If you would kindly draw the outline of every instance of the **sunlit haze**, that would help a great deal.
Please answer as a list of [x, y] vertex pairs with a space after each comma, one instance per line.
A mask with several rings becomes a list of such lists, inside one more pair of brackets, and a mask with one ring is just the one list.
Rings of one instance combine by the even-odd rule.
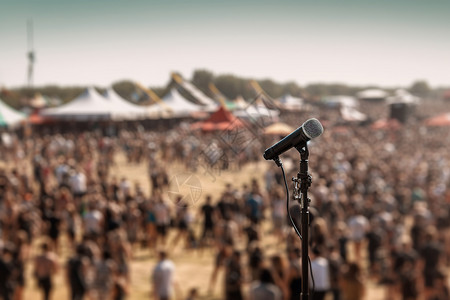
[[36, 55], [34, 84], [39, 86], [48, 84], [71, 85], [93, 84], [106, 86], [123, 79], [136, 80], [150, 86], [161, 86], [168, 83], [170, 72], [177, 71], [189, 79], [195, 69], [206, 69], [218, 74], [229, 73], [244, 77], [269, 78], [282, 82], [294, 81], [302, 85], [313, 82], [335, 82], [360, 85], [405, 86], [419, 79], [427, 80], [431, 86], [450, 85], [449, 73], [450, 67], [450, 1], [417, 1], [413, 0], [385, 1], [203, 1], [135, 1], [102, 0], [90, 1], [0, 1], [0, 86], [21, 86], [26, 84], [27, 58], [26, 19], [32, 19], [34, 26], [34, 47]]

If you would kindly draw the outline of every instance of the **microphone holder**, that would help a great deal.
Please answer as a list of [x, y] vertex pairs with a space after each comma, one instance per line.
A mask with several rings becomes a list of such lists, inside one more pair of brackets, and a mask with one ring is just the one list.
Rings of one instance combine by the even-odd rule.
[[309, 188], [312, 182], [312, 178], [308, 172], [308, 165], [309, 151], [306, 143], [304, 143], [295, 147], [300, 154], [300, 170], [297, 175], [297, 177], [293, 177], [292, 179], [294, 183], [294, 200], [299, 202], [301, 209], [301, 227], [300, 231], [302, 236], [301, 242], [302, 248], [301, 263], [302, 261], [302, 277], [301, 296], [301, 300], [309, 300], [309, 278], [308, 280], [309, 271], [308, 267], [309, 259], [308, 249], [309, 243], [309, 229], [310, 219], [309, 206], [310, 200], [307, 194]]

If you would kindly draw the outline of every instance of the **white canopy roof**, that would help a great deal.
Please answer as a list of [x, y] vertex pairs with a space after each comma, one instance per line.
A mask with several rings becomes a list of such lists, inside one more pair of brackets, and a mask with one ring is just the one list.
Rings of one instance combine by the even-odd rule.
[[21, 121], [25, 120], [26, 116], [22, 113], [18, 111], [17, 111], [6, 104], [0, 99], [0, 126], [13, 127], [19, 125]]
[[215, 110], [217, 107], [217, 103], [214, 102], [211, 98], [207, 96], [200, 90], [192, 84], [190, 82], [183, 80], [180, 84], [183, 88], [202, 104], [208, 108], [208, 110]]
[[420, 102], [420, 98], [414, 96], [407, 91], [403, 89], [400, 89], [396, 90], [395, 95], [387, 98], [387, 102], [390, 104], [417, 104]]
[[236, 104], [236, 106], [239, 108], [243, 109], [249, 105], [245, 100], [242, 95], [238, 95], [240, 96], [237, 96], [235, 100], [232, 101]]
[[151, 115], [160, 115], [169, 114], [174, 117], [178, 117], [189, 116], [194, 113], [198, 112], [205, 111], [205, 108], [199, 105], [193, 103], [184, 98], [175, 88], [173, 88], [161, 99], [163, 103], [150, 106], [147, 110]]
[[359, 99], [383, 99], [387, 97], [388, 95], [385, 91], [378, 89], [368, 89], [358, 93], [357, 95]]
[[108, 88], [105, 92], [104, 95], [110, 106], [111, 107], [108, 108], [112, 110], [113, 118], [117, 119], [121, 119], [132, 120], [145, 118], [147, 115], [145, 108], [131, 103], [127, 101], [118, 95], [112, 88]]
[[304, 107], [304, 103], [303, 99], [295, 97], [289, 94], [286, 94], [279, 99], [279, 101], [284, 108], [289, 109], [300, 109]]
[[234, 111], [233, 114], [237, 117], [245, 119], [251, 119], [268, 118], [272, 120], [274, 122], [278, 120], [279, 112], [280, 111], [268, 109], [266, 106], [262, 105], [251, 105], [247, 107], [247, 108], [239, 110]]
[[367, 116], [363, 113], [359, 111], [354, 107], [348, 106], [341, 106], [340, 110], [342, 118], [346, 121], [352, 122], [356, 122], [363, 121], [367, 120]]
[[113, 118], [114, 112], [118, 112], [118, 110], [113, 108], [110, 102], [98, 93], [93, 87], [86, 89], [82, 94], [70, 102], [61, 106], [53, 108], [44, 109], [41, 114], [45, 116], [60, 119], [85, 120], [109, 119]]

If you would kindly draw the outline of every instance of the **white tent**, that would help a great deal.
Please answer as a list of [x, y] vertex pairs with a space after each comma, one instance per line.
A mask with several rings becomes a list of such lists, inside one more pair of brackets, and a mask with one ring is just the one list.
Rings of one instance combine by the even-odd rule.
[[155, 104], [151, 106], [147, 109], [150, 115], [160, 115], [169, 114], [174, 117], [183, 117], [190, 116], [196, 113], [205, 111], [205, 108], [199, 105], [193, 103], [184, 98], [174, 87], [161, 99], [163, 103], [159, 104]]
[[25, 114], [21, 113], [22, 112], [17, 111], [6, 104], [0, 99], [0, 126], [3, 127], [14, 127], [18, 125], [26, 118]]
[[199, 102], [206, 107], [208, 111], [213, 111], [217, 109], [218, 104], [214, 102], [211, 98], [207, 96], [200, 90], [188, 81], [182, 80], [180, 84], [183, 88], [185, 90], [193, 97]]
[[417, 104], [420, 102], [420, 98], [414, 96], [407, 91], [403, 89], [397, 89], [394, 95], [387, 98], [387, 103], [390, 104], [400, 104], [398, 103], [405, 104]]
[[242, 95], [240, 95], [236, 97], [237, 98], [233, 100], [233, 101], [237, 107], [238, 108], [243, 109], [249, 105], [249, 103], [245, 101], [245, 100]]
[[121, 97], [111, 88], [110, 88], [105, 91], [104, 95], [110, 105], [109, 109], [111, 109], [113, 118], [116, 119], [134, 120], [139, 119], [143, 119], [148, 115], [146, 111], [143, 107], [133, 104], [127, 101]]
[[303, 99], [295, 97], [289, 94], [286, 94], [279, 99], [279, 101], [282, 107], [289, 110], [299, 110], [304, 108], [304, 103]]
[[368, 118], [365, 114], [359, 111], [354, 107], [348, 106], [341, 106], [340, 111], [342, 117], [345, 121], [352, 122], [357, 122], [366, 121]]
[[359, 99], [366, 100], [384, 100], [388, 95], [385, 91], [378, 89], [368, 89], [358, 93], [357, 96]]
[[244, 109], [237, 110], [232, 113], [237, 117], [244, 119], [255, 120], [262, 118], [271, 120], [271, 122], [275, 122], [278, 121], [279, 111], [270, 109], [263, 105], [256, 105], [254, 104], [249, 106]]
[[73, 120], [81, 121], [86, 120], [102, 120], [112, 119], [114, 114], [117, 110], [112, 108], [112, 104], [102, 96], [93, 88], [87, 88], [82, 94], [70, 102], [58, 107], [45, 109], [40, 113], [44, 116], [56, 119]]

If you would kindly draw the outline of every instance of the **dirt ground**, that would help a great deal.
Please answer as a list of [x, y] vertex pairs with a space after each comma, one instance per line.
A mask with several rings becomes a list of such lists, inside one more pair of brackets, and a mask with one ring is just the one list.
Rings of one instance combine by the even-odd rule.
[[[215, 289], [212, 294], [208, 294], [208, 286], [215, 255], [214, 251], [209, 249], [201, 253], [196, 250], [185, 250], [179, 242], [177, 248], [169, 250], [171, 258], [176, 266], [176, 275], [181, 292], [177, 299], [185, 299], [189, 289], [194, 287], [198, 289], [200, 295], [199, 299], [222, 299], [222, 292], [223, 274], [219, 273], [216, 283]], [[220, 194], [226, 183], [230, 182], [237, 186], [250, 182], [251, 178], [256, 178], [262, 181], [264, 170], [269, 166], [270, 162], [260, 162], [256, 164], [250, 164], [240, 171], [228, 171], [217, 174], [213, 177], [205, 173], [200, 168], [195, 174], [201, 183], [201, 200], [193, 204], [192, 209], [196, 210], [201, 206], [205, 195], [210, 194], [214, 197]], [[133, 251], [133, 258], [131, 264], [131, 283], [128, 293], [128, 299], [152, 299], [150, 287], [150, 275], [156, 261], [154, 253], [136, 247]], [[133, 183], [138, 181], [148, 193], [149, 189], [146, 164], [134, 165], [126, 164], [124, 156], [118, 155], [117, 164], [111, 172], [119, 177], [126, 176]], [[61, 268], [54, 283], [55, 288], [52, 299], [70, 299], [64, 276], [65, 274], [64, 266], [70, 250], [64, 241], [65, 237], [63, 235], [60, 249], [61, 259]], [[26, 286], [23, 299], [40, 299], [35, 280], [31, 277], [31, 263], [27, 267], [27, 275]], [[367, 281], [368, 288], [366, 298], [372, 300], [379, 300], [384, 299], [384, 289], [371, 281]], [[263, 241], [264, 251], [268, 254], [283, 250], [283, 245], [274, 240], [272, 236], [266, 236]], [[170, 177], [187, 172], [182, 167], [174, 165], [169, 168]], [[270, 231], [270, 225], [267, 221], [263, 227], [265, 232]], [[174, 237], [173, 233], [169, 238], [169, 244]]]

